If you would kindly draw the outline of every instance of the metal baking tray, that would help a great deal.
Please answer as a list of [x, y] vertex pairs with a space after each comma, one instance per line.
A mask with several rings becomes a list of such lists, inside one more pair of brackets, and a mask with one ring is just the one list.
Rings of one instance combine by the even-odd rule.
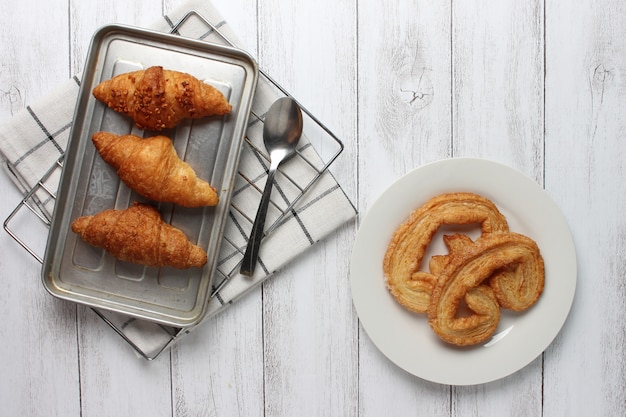
[[[258, 76], [258, 66], [250, 55], [238, 49], [122, 25], [108, 25], [97, 31], [92, 38], [81, 83], [74, 119], [43, 261], [42, 278], [45, 287], [53, 296], [98, 308], [181, 328], [197, 324], [205, 314], [231, 196]], [[220, 201], [216, 207], [186, 208], [167, 203], [153, 203], [159, 210], [164, 220], [182, 230], [191, 241], [206, 249], [209, 260], [203, 269], [178, 270], [171, 268], [150, 268], [116, 260], [100, 249], [84, 243], [70, 228], [71, 221], [80, 216], [91, 215], [109, 208], [124, 209], [135, 201], [148, 202], [120, 182], [114, 170], [103, 161], [90, 141], [94, 132], [103, 130], [119, 134], [131, 133], [146, 137], [156, 133], [138, 130], [129, 117], [116, 113], [93, 98], [91, 91], [97, 84], [121, 73], [147, 68], [154, 65], [189, 73], [221, 90], [234, 108], [229, 115], [184, 121], [175, 128], [161, 132], [171, 138], [179, 156], [193, 167], [199, 177], [205, 179], [218, 190]]]

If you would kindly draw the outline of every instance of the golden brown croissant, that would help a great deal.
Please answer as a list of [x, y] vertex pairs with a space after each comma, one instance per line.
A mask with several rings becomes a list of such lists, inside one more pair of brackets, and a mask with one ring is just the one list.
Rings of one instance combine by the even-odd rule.
[[93, 89], [93, 95], [98, 99], [117, 112], [125, 114], [131, 117], [140, 129], [160, 130], [173, 127], [185, 118], [199, 118], [214, 115], [224, 115], [231, 111], [232, 107], [222, 93], [214, 87], [199, 80], [189, 74], [170, 70], [165, 70], [160, 66], [155, 66], [147, 69], [121, 74], [99, 84]]
[[[462, 235], [445, 236], [444, 239], [450, 255], [436, 256], [431, 263], [440, 274], [432, 293], [428, 312], [429, 322], [433, 330], [446, 342], [462, 346], [477, 344], [487, 340], [495, 331], [500, 318], [499, 296], [491, 286], [486, 285], [490, 277], [504, 268], [511, 287], [526, 287], [521, 292], [526, 307], [535, 302], [543, 290], [544, 274], [544, 264], [536, 243], [526, 236], [510, 232], [483, 234], [475, 243], [469, 237]], [[469, 315], [457, 315], [463, 299], [471, 311]], [[509, 299], [516, 300], [521, 293], [512, 289], [512, 294], [505, 294]]]
[[421, 207], [412, 212], [408, 219], [396, 230], [388, 246], [383, 263], [384, 274], [387, 286], [393, 297], [406, 308], [415, 312], [426, 312], [429, 305], [431, 292], [437, 281], [437, 274], [421, 271], [420, 268], [427, 249], [439, 228], [443, 225], [461, 225], [479, 223], [483, 234], [505, 231], [509, 231], [506, 219], [491, 201], [479, 195], [465, 192], [441, 194], [430, 199]]
[[72, 230], [88, 243], [94, 246], [102, 248], [111, 255], [118, 259], [143, 265], [160, 267], [169, 266], [180, 269], [195, 267], [202, 267], [207, 261], [206, 252], [201, 248], [191, 243], [182, 231], [164, 222], [159, 213], [154, 207], [148, 205], [136, 203], [125, 210], [117, 210], [109, 209], [92, 216], [85, 216], [75, 219], [71, 226]]
[[97, 132], [92, 136], [93, 143], [104, 160], [116, 170], [121, 180], [133, 190], [147, 198], [161, 202], [171, 202], [185, 207], [216, 206], [219, 200], [216, 190], [208, 183], [199, 178], [189, 164], [183, 161], [178, 157], [170, 139], [161, 135], [143, 139], [134, 135], [117, 135], [106, 132]]

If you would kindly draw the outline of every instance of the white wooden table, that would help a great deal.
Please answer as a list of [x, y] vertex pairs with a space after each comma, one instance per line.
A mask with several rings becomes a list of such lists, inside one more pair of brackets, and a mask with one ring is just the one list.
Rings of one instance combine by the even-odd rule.
[[[473, 1], [213, 0], [262, 67], [288, 89], [338, 135], [347, 145], [333, 172], [360, 210], [360, 217], [317, 246], [259, 288], [151, 362], [138, 358], [118, 336], [88, 309], [51, 298], [40, 284], [39, 265], [3, 231], [0, 264], [0, 370], [0, 415], [9, 416], [621, 416], [626, 415], [626, 220], [620, 209], [626, 204], [624, 153], [626, 148], [626, 9], [620, 0]], [[349, 259], [358, 224], [378, 196], [399, 177], [424, 163], [454, 156], [471, 156], [497, 160], [526, 174], [542, 185], [564, 214], [571, 227], [578, 255], [578, 287], [570, 317], [552, 345], [526, 368], [499, 381], [477, 386], [459, 387], [434, 384], [406, 373], [384, 357], [366, 335], [353, 308], [349, 280]], [[89, 39], [97, 27], [112, 22], [146, 26], [182, 2], [175, 0], [113, 0], [106, 2], [55, 0], [0, 0], [0, 123], [82, 69]], [[3, 220], [22, 198], [5, 174], [0, 175], [0, 216]]]

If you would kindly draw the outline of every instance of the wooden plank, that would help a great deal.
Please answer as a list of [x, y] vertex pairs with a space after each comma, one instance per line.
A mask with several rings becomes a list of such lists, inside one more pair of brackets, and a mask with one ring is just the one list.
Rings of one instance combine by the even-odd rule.
[[[625, 169], [619, 155], [624, 155], [626, 64], [624, 7], [617, 0], [582, 1], [574, 8], [567, 2], [386, 2], [269, 2], [213, 0], [261, 64], [346, 142], [346, 149], [335, 167], [335, 176], [358, 204], [362, 219], [380, 193], [400, 176], [423, 163], [450, 156], [476, 156], [502, 161], [542, 183], [570, 222], [579, 256], [578, 290], [573, 310], [563, 330], [544, 355], [519, 372], [500, 381], [476, 387], [449, 387], [425, 382], [397, 368], [376, 349], [358, 323], [352, 306], [348, 279], [350, 250], [357, 224], [349, 224], [231, 308], [201, 326], [153, 363], [136, 358], [129, 346], [88, 309], [56, 300], [41, 288], [38, 264], [4, 233], [0, 240], [3, 251], [0, 274], [5, 280], [5, 291], [0, 293], [1, 335], [0, 361], [5, 377], [0, 380], [0, 401], [4, 415], [138, 415], [175, 416], [200, 415], [349, 415], [372, 416], [435, 415], [626, 415], [626, 394], [624, 265], [625, 229], [621, 208], [626, 202]], [[4, 26], [0, 29], [0, 123], [81, 69], [90, 36], [99, 25], [115, 21], [146, 26], [184, 0], [117, 1], [106, 5], [76, 2], [27, 0], [3, 5]], [[5, 218], [21, 196], [6, 179], [0, 182], [0, 191], [7, 197], [0, 214]]]
[[[263, 415], [264, 403], [262, 303], [260, 287], [215, 317], [208, 319], [172, 348], [172, 393], [174, 400], [174, 416], [209, 415], [223, 416], [238, 415], [255, 417]], [[228, 1], [213, 1], [213, 4], [234, 31], [242, 45], [251, 45], [245, 49], [254, 56], [256, 44], [256, 3], [250, 0]]]
[[572, 230], [577, 251], [579, 266], [576, 297], [569, 319], [555, 344], [545, 354], [544, 415], [626, 415], [626, 364], [624, 360], [626, 307], [624, 282], [625, 220], [623, 209], [626, 202], [626, 183], [623, 178], [625, 167], [622, 155], [626, 152], [626, 114], [624, 110], [626, 99], [626, 25], [623, 2], [605, 1], [582, 1], [573, 9], [564, 1], [548, 2], [546, 9], [546, 189], [562, 209]]
[[149, 27], [163, 15], [163, 0], [144, 0], [128, 2], [116, 0], [114, 3], [104, 2], [87, 3], [79, 1], [70, 1], [69, 14], [72, 26], [70, 31], [71, 47], [71, 63], [72, 75], [82, 71], [85, 59], [93, 33], [103, 25], [116, 23], [121, 24], [126, 24], [139, 27]]
[[[0, 332], [3, 342], [0, 347], [0, 364], [3, 370], [3, 377], [0, 381], [0, 399], [4, 415], [78, 415], [80, 411], [78, 355], [76, 329], [76, 306], [53, 298], [46, 292], [41, 283], [41, 265], [4, 232], [0, 237], [3, 260], [0, 264], [0, 271], [5, 287], [0, 296], [0, 314], [3, 318]], [[32, 243], [41, 237], [42, 228], [35, 228], [37, 235], [30, 233], [31, 228], [26, 222], [34, 223], [39, 221], [31, 215], [23, 218], [12, 224], [23, 238]], [[13, 183], [4, 180], [0, 189], [4, 198], [16, 205], [21, 199]], [[9, 215], [10, 210], [7, 205], [0, 212], [3, 220]]]
[[[3, 232], [0, 241], [2, 252], [0, 271], [4, 287], [0, 295], [0, 314], [2, 318], [0, 332], [3, 342], [0, 347], [0, 364], [4, 374], [0, 381], [0, 401], [3, 415], [78, 415], [80, 411], [79, 370], [77, 364], [76, 311], [74, 306], [52, 298], [42, 287], [40, 274], [41, 266], [7, 234]], [[0, 60], [2, 67], [0, 74], [0, 122], [4, 122], [43, 95], [48, 94], [59, 81], [67, 79], [68, 23], [66, 14], [67, 0], [52, 0], [46, 8], [34, 7], [35, 1], [3, 2], [1, 12], [3, 24], [0, 30]], [[47, 232], [34, 216], [25, 214], [17, 217], [11, 226], [29, 244], [41, 248]], [[5, 202], [0, 213], [1, 218], [5, 219], [22, 198], [6, 177], [0, 191]]]
[[231, 307], [198, 326], [191, 334], [187, 335], [171, 349], [172, 365], [172, 384], [174, 403], [174, 416], [205, 415], [210, 410], [213, 415], [230, 415], [263, 416], [264, 399], [263, 358], [263, 342], [261, 310], [261, 292], [259, 288], [237, 302], [236, 306]]
[[451, 153], [450, 98], [451, 91], [450, 70], [450, 3], [431, 5], [424, 1], [416, 4], [391, 7], [382, 4], [359, 5], [358, 73], [359, 117], [358, 135], [359, 145], [359, 207], [363, 215], [373, 202], [394, 180], [425, 163], [447, 157]]
[[[282, 270], [263, 286], [263, 314], [265, 373], [265, 413], [269, 416], [298, 415], [355, 415], [357, 400], [357, 327], [352, 311], [347, 268], [353, 232], [349, 225], [319, 244]], [[338, 179], [352, 195], [355, 188], [353, 165], [355, 154], [356, 99], [355, 92], [355, 27], [356, 3], [323, 0], [318, 2], [298, 1], [288, 3], [275, 0], [259, 3], [259, 65], [287, 89], [305, 106], [346, 142], [347, 146], [334, 168]]]
[[[522, 172], [541, 184], [543, 177], [543, 20], [543, 5], [542, 1], [518, 2], [512, 0], [496, 2], [453, 2], [452, 21], [452, 47], [454, 156], [480, 157], [498, 161]], [[496, 382], [474, 387], [458, 387], [453, 389], [453, 413], [461, 415], [476, 413], [510, 415], [537, 415], [541, 414], [542, 355], [522, 370]]]
[[[391, 5], [380, 2], [360, 2], [358, 18], [358, 177], [358, 201], [361, 219], [383, 191], [401, 176], [425, 163], [449, 156], [451, 143], [450, 18], [450, 2], [397, 2]], [[410, 416], [419, 415], [440, 416], [450, 414], [450, 387], [430, 383], [409, 374], [395, 365], [381, 354], [361, 327], [359, 341], [359, 416]]]
[[81, 410], [82, 415], [103, 415], [112, 416], [131, 415], [172, 416], [172, 403], [170, 369], [170, 355], [165, 354], [153, 361], [149, 362], [135, 354], [131, 347], [125, 342], [89, 308], [79, 307], [78, 311], [79, 323], [78, 321]]
[[541, 1], [526, 2], [502, 1], [496, 4], [455, 2], [452, 19], [453, 33], [453, 102], [454, 156], [476, 156], [498, 160], [522, 171], [542, 184], [543, 155], [543, 10]]
[[[68, 70], [67, 63], [68, 38], [67, 15], [67, 0], [53, 0], [50, 4], [50, 10], [32, 6], [36, 1], [18, 2], [9, 2], [2, 5], [3, 26], [1, 30], [2, 42], [0, 49], [4, 63], [0, 75], [0, 82], [2, 98], [2, 121], [43, 95], [50, 92], [58, 83], [67, 79]], [[57, 30], [50, 33], [40, 29], [49, 26], [52, 19]]]
[[[173, 407], [171, 391], [170, 360], [168, 353], [153, 362], [148, 362], [136, 356], [130, 347], [120, 337], [89, 309], [79, 308], [78, 319], [80, 361], [80, 377], [81, 407], [83, 415], [140, 415], [145, 413], [156, 416], [171, 416]], [[97, 28], [110, 23], [124, 23], [147, 27], [162, 16], [162, 0], [142, 0], [137, 2], [128, 2], [118, 1], [113, 4], [80, 2], [71, 2], [69, 10], [70, 22], [70, 58], [72, 74], [82, 71], [90, 39]]]
[[223, 18], [229, 25], [235, 34], [240, 47], [256, 58], [257, 56], [257, 22], [256, 3], [252, 0], [213, 0], [212, 3], [215, 9], [221, 14]]

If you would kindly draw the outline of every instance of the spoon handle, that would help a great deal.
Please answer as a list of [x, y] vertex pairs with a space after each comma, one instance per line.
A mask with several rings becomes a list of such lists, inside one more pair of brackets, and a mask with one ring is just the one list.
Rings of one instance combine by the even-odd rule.
[[260, 244], [264, 234], [264, 227], [270, 199], [271, 192], [273, 187], [274, 177], [279, 164], [272, 160], [265, 186], [256, 216], [243, 260], [240, 269], [240, 273], [251, 277], [254, 272], [258, 258]]

